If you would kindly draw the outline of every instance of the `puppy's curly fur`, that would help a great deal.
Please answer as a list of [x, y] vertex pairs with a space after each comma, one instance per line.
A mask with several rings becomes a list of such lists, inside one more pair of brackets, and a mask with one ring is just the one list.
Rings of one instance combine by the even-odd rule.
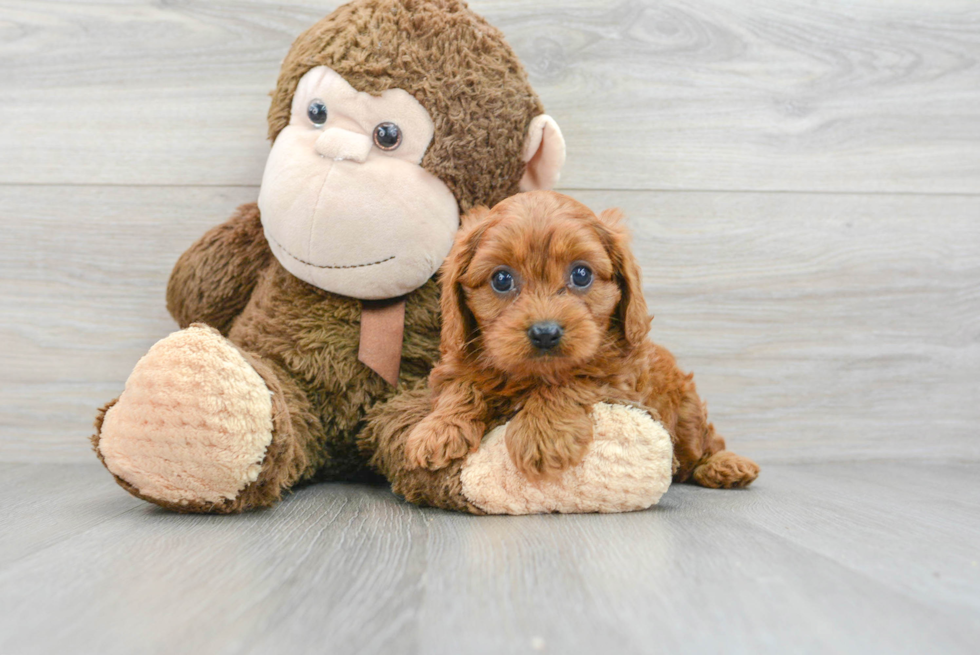
[[442, 271], [442, 313], [441, 360], [431, 373], [430, 384], [435, 392], [433, 410], [409, 435], [406, 455], [418, 466], [437, 470], [475, 450], [491, 422], [510, 419], [505, 438], [510, 456], [519, 470], [531, 480], [551, 479], [581, 461], [592, 439], [591, 406], [598, 402], [635, 403], [657, 413], [674, 440], [676, 466], [675, 481], [691, 480], [706, 487], [745, 487], [759, 475], [756, 463], [725, 450], [724, 438], [717, 435], [697, 394], [692, 375], [681, 372], [670, 352], [648, 340], [650, 320], [642, 291], [639, 267], [628, 246], [629, 237], [619, 210], [606, 210], [598, 216], [574, 199], [548, 190], [515, 195], [490, 209], [479, 207], [468, 214]]

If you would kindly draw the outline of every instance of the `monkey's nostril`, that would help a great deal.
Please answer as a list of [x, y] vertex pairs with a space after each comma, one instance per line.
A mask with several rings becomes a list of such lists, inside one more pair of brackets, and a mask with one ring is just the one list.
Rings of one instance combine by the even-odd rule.
[[533, 324], [527, 331], [528, 337], [534, 347], [540, 350], [546, 351], [551, 349], [558, 345], [563, 334], [563, 328], [556, 321], [543, 321]]

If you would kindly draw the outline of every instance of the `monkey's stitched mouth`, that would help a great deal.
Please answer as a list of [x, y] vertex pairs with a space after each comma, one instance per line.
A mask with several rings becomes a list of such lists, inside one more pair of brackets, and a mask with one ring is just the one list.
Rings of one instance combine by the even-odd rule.
[[371, 266], [381, 264], [397, 258], [393, 255], [377, 261], [366, 263], [347, 265], [320, 265], [312, 263], [296, 257], [277, 241], [267, 236], [267, 238], [277, 245], [283, 253], [298, 262], [312, 267], [324, 269], [350, 269]]

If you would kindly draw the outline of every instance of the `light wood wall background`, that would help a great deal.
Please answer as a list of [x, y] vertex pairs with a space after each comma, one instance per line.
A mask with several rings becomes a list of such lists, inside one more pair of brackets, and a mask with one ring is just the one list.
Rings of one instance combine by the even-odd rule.
[[[904, 458], [977, 459], [980, 412], [980, 5], [974, 0], [683, 1], [582, 0], [472, 1], [471, 6], [501, 28], [523, 60], [539, 93], [566, 133], [569, 158], [561, 187], [597, 209], [621, 205], [631, 218], [654, 320], [654, 333], [696, 376], [718, 426], [735, 448], [764, 462]], [[66, 2], [0, 0], [0, 461], [92, 461], [86, 438], [97, 406], [118, 394], [132, 366], [153, 342], [175, 328], [164, 308], [165, 282], [176, 257], [207, 228], [225, 219], [237, 204], [255, 200], [267, 148], [265, 114], [279, 64], [293, 38], [338, 4], [331, 2], [77, 0]]]

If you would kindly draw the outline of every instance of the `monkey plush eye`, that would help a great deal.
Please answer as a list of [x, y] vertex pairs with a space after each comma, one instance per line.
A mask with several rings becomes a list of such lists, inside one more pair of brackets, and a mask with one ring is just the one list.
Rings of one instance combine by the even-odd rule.
[[593, 272], [589, 267], [583, 264], [578, 264], [572, 268], [569, 279], [570, 279], [571, 286], [577, 289], [585, 289], [589, 287], [593, 280]]
[[395, 124], [391, 122], [382, 122], [375, 127], [373, 137], [375, 145], [382, 150], [386, 151], [390, 151], [399, 147], [402, 139], [400, 128]]
[[314, 99], [308, 107], [307, 114], [310, 121], [317, 127], [322, 127], [325, 123], [327, 119], [327, 108], [323, 101], [319, 99]]
[[515, 286], [514, 274], [504, 267], [493, 272], [490, 279], [491, 288], [498, 293], [507, 293], [513, 290]]

